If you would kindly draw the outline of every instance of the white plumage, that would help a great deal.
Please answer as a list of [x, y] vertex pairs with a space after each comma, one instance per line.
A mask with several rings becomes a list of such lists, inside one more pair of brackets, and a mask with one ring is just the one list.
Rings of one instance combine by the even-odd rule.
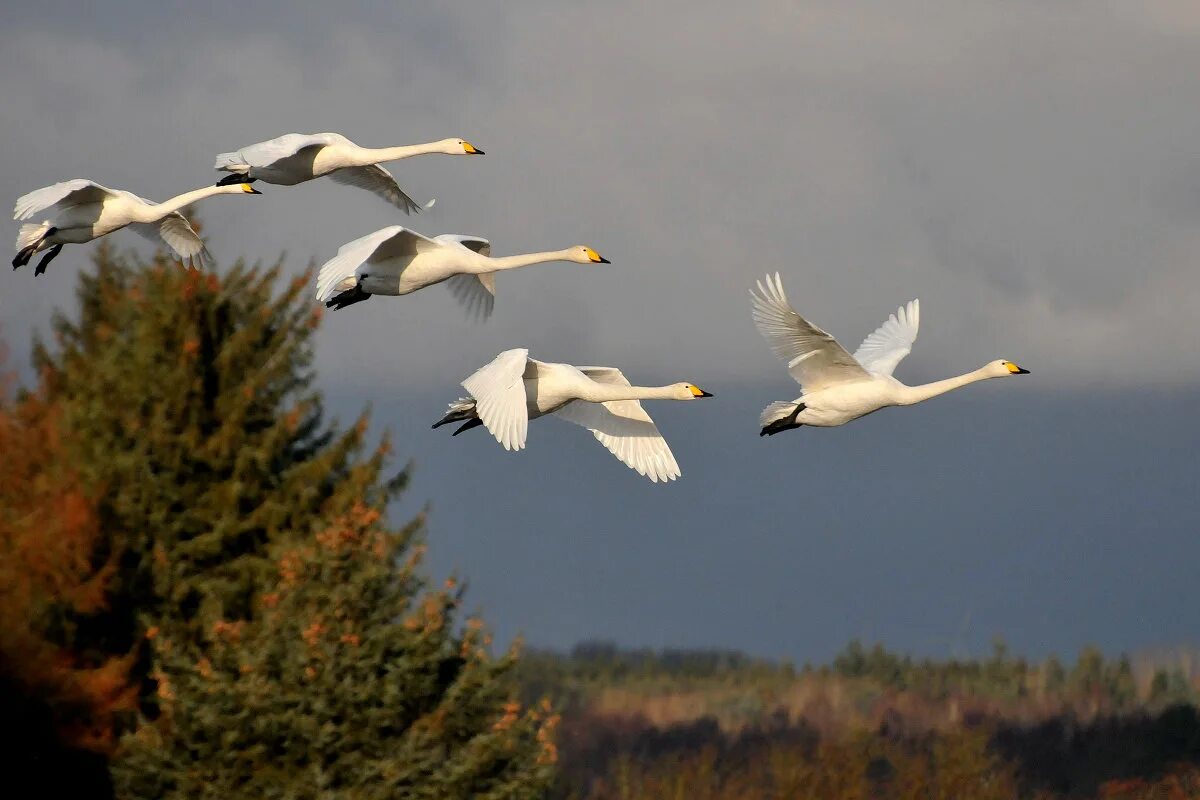
[[110, 189], [87, 179], [74, 179], [39, 189], [18, 198], [14, 207], [14, 219], [24, 220], [53, 208], [54, 216], [41, 222], [22, 225], [16, 243], [17, 256], [13, 260], [14, 267], [23, 266], [38, 252], [48, 250], [34, 272], [40, 274], [66, 243], [85, 243], [131, 224], [141, 234], [155, 240], [161, 238], [187, 265], [202, 266], [209, 259], [204, 243], [178, 210], [207, 197], [224, 194], [260, 194], [246, 183], [204, 187], [181, 194], [159, 205], [126, 191]]
[[457, 301], [474, 317], [485, 319], [491, 315], [494, 305], [496, 272], [549, 261], [567, 261], [579, 263], [609, 263], [591, 248], [581, 245], [562, 250], [501, 257], [492, 257], [490, 243], [482, 238], [452, 234], [429, 237], [401, 226], [391, 226], [342, 245], [335, 256], [320, 268], [317, 279], [316, 299], [330, 307], [342, 308], [367, 299], [373, 295], [404, 295], [444, 281]]
[[793, 401], [776, 401], [767, 406], [760, 416], [761, 435], [769, 435], [804, 425], [823, 427], [838, 426], [888, 406], [910, 405], [980, 380], [1029, 373], [1008, 360], [995, 360], [976, 371], [942, 381], [909, 387], [891, 376], [900, 361], [910, 352], [919, 330], [919, 301], [915, 300], [900, 308], [864, 340], [853, 356], [830, 335], [796, 313], [788, 302], [778, 273], [757, 283], [757, 292], [752, 290], [752, 317], [759, 331], [776, 355], [787, 364], [790, 374], [801, 385], [802, 395]]
[[270, 140], [249, 145], [232, 152], [222, 153], [216, 157], [215, 169], [232, 173], [234, 177], [223, 180], [257, 180], [280, 185], [293, 185], [327, 175], [339, 183], [366, 189], [407, 214], [419, 211], [421, 207], [402, 190], [394, 178], [380, 163], [431, 153], [462, 155], [480, 155], [484, 153], [465, 140], [453, 138], [415, 145], [385, 148], [363, 148], [341, 134], [328, 132], [312, 134], [289, 133]]
[[619, 369], [611, 367], [577, 367], [567, 364], [541, 362], [528, 357], [528, 349], [507, 350], [462, 382], [472, 397], [452, 401], [445, 416], [432, 427], [454, 422], [466, 422], [455, 434], [482, 423], [506, 450], [519, 450], [525, 447], [529, 420], [551, 414], [591, 430], [595, 438], [623, 463], [654, 482], [675, 480], [681, 474], [678, 464], [654, 422], [641, 406], [641, 399], [691, 400], [712, 395], [687, 382], [658, 387], [632, 386]]

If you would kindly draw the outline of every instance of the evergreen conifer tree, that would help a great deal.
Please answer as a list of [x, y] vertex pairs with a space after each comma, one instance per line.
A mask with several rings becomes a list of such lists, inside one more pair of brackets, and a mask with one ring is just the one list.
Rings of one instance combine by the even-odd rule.
[[100, 653], [140, 652], [133, 676], [142, 680], [141, 726], [127, 738], [113, 768], [119, 797], [535, 797], [548, 785], [555, 757], [550, 710], [523, 711], [513, 700], [509, 676], [514, 655], [491, 658], [478, 622], [460, 630], [451, 617], [459, 598], [453, 589], [430, 593], [417, 575], [422, 520], [389, 532], [380, 518], [407, 478], [384, 476], [388, 445], [365, 452], [366, 416], [344, 432], [325, 422], [312, 374], [312, 337], [321, 315], [307, 297], [308, 275], [280, 285], [279, 270], [235, 266], [223, 275], [186, 271], [161, 258], [145, 265], [100, 244], [94, 273], [80, 276], [78, 317], [55, 317], [55, 345], [34, 348], [43, 388], [59, 410], [65, 445], [83, 484], [94, 490], [104, 557], [116, 564], [107, 583], [109, 610], [75, 632], [76, 647]]
[[[378, 481], [381, 456], [361, 458], [365, 418], [341, 433], [324, 423], [320, 398], [311, 385], [312, 335], [320, 316], [308, 301], [306, 276], [292, 280], [277, 294], [279, 267], [263, 271], [236, 266], [224, 276], [182, 269], [161, 257], [148, 266], [117, 254], [104, 242], [97, 249], [95, 273], [80, 275], [78, 319], [59, 314], [54, 321], [55, 347], [35, 346], [35, 360], [50, 400], [58, 405], [71, 462], [84, 482], [99, 491], [97, 508], [107, 550], [120, 559], [110, 587], [110, 612], [78, 632], [78, 647], [123, 654], [138, 644], [147, 630], [168, 624], [203, 625], [203, 620], [248, 616], [255, 585], [271, 573], [266, 547], [278, 537], [305, 530], [315, 517], [342, 514], [358, 502], [385, 503], [390, 489]], [[154, 670], [152, 661], [143, 656], [137, 668], [140, 677]]]
[[505, 678], [513, 657], [491, 658], [480, 621], [472, 619], [457, 633], [451, 616], [461, 596], [452, 580], [440, 591], [424, 591], [418, 569], [423, 546], [415, 543], [421, 520], [395, 532], [380, 526], [380, 510], [361, 505], [307, 540], [276, 549], [276, 579], [260, 597], [261, 611], [248, 621], [215, 621], [199, 644], [159, 633], [153, 642], [164, 671], [157, 685], [167, 701], [163, 720], [133, 736], [116, 772], [119, 796], [169, 798], [407, 798], [525, 798], [541, 796], [552, 781], [556, 750], [551, 735], [556, 719], [546, 706], [525, 710], [511, 698]]

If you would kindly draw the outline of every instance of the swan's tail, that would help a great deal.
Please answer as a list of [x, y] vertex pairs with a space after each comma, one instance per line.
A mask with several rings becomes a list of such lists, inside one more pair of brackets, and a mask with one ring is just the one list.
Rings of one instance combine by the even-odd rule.
[[251, 167], [246, 162], [239, 152], [220, 153], [216, 158], [214, 169], [231, 172], [242, 175], [248, 174]]
[[776, 401], [767, 406], [760, 414], [760, 436], [771, 435], [783, 431], [799, 427], [803, 424], [796, 421], [798, 415], [806, 408], [803, 403], [783, 401]]
[[476, 402], [474, 398], [466, 397], [455, 400], [449, 403], [447, 412], [442, 419], [432, 425], [433, 430], [447, 423], [466, 421], [463, 425], [454, 432], [455, 436], [465, 431], [483, 424], [476, 413]]
[[32, 223], [22, 224], [19, 231], [15, 247], [17, 251], [22, 251], [28, 248], [35, 247], [39, 244], [49, 230], [51, 226], [49, 221], [44, 221], [40, 223]]

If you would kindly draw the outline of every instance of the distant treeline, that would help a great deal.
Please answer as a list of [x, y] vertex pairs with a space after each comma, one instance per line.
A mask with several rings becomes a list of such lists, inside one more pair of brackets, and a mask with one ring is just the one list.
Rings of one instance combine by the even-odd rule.
[[827, 666], [795, 666], [725, 650], [627, 650], [605, 642], [585, 642], [566, 654], [538, 650], [525, 653], [517, 670], [526, 697], [548, 695], [565, 711], [559, 745], [563, 761], [556, 796], [586, 798], [830, 798], [1111, 798], [1200, 797], [1200, 733], [1192, 653], [1186, 650], [1152, 656], [1107, 658], [1095, 648], [1085, 647], [1070, 665], [1052, 656], [1036, 664], [1015, 656], [998, 640], [987, 658], [922, 660], [852, 640]]

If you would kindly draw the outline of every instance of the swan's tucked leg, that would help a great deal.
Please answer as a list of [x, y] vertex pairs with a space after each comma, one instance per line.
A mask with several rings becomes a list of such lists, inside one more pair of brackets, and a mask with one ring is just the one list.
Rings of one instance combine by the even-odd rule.
[[38, 263], [35, 269], [35, 276], [44, 273], [49, 262], [55, 258], [62, 250], [64, 244], [57, 244], [49, 249]]
[[788, 414], [763, 426], [760, 432], [760, 436], [766, 436], [773, 435], [780, 432], [801, 427], [803, 424], [796, 421], [797, 417], [807, 407], [802, 403], [795, 405], [794, 410]]
[[456, 436], [475, 427], [483, 426], [483, 421], [476, 417], [468, 421], [453, 432], [452, 436]]
[[[462, 398], [451, 403], [448, 411], [444, 417], [432, 425], [432, 429], [454, 422], [460, 422], [466, 420], [478, 420], [477, 414], [475, 408], [475, 401], [470, 398]], [[454, 435], [466, 429], [466, 427], [456, 432]]]
[[11, 262], [14, 270], [26, 264], [30, 261], [32, 256], [36, 251], [36, 245], [32, 245], [24, 248], [18, 252]]
[[369, 299], [372, 295], [364, 291], [358, 283], [353, 288], [342, 292], [336, 295], [326, 302], [326, 307], [337, 309], [341, 309], [359, 302]]
[[47, 226], [43, 231], [41, 225], [28, 224], [22, 225], [18, 243], [25, 241], [26, 245], [20, 248], [12, 262], [14, 270], [28, 263], [41, 247], [47, 238], [56, 233], [58, 229], [52, 226]]
[[220, 179], [216, 184], [218, 186], [225, 186], [245, 183], [247, 184], [255, 182], [258, 178], [250, 177], [248, 173], [244, 174], [235, 172]]

